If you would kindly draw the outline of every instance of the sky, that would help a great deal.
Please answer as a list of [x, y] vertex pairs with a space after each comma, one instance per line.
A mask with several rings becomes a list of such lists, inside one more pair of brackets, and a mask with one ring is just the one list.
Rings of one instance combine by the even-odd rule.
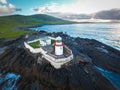
[[66, 14], [64, 13], [77, 14], [89, 14], [103, 10], [107, 10], [115, 8], [120, 8], [120, 0], [0, 0], [0, 16], [10, 15], [17, 14], [27, 15], [38, 14], [52, 14], [59, 13]]

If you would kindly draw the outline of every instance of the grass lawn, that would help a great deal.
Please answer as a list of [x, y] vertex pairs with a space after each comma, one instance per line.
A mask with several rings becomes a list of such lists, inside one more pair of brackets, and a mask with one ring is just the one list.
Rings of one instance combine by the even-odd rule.
[[28, 44], [34, 48], [40, 48], [40, 42], [38, 41], [34, 42]]
[[55, 45], [53, 44], [57, 41], [54, 40], [51, 40], [51, 45]]

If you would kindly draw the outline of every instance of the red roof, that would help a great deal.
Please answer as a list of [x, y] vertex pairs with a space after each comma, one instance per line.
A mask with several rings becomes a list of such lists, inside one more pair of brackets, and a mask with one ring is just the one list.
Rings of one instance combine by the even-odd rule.
[[64, 42], [63, 41], [61, 45], [57, 45], [55, 42], [54, 46], [64, 46]]

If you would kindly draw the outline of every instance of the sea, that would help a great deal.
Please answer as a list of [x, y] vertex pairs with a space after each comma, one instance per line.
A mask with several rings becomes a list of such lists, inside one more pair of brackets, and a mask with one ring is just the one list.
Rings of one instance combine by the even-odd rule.
[[13, 73], [5, 73], [7, 74], [0, 73], [0, 85], [2, 85], [2, 88], [0, 86], [0, 90], [3, 89], [1, 90], [18, 90], [18, 88], [16, 84], [20, 77], [21, 76]]
[[74, 37], [79, 37], [84, 38], [95, 39], [112, 47], [118, 50], [120, 50], [120, 23], [83, 23], [79, 24], [73, 24], [57, 25], [44, 25], [41, 27], [30, 28], [33, 30], [40, 31], [38, 30], [43, 30], [49, 32], [61, 32], [66, 33], [71, 36]]

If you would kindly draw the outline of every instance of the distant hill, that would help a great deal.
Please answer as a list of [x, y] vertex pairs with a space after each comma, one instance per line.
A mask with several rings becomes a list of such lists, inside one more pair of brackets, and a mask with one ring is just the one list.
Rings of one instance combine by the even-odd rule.
[[72, 19], [91, 19], [91, 15], [81, 14], [66, 14], [64, 15], [58, 16], [64, 19], [69, 19], [67, 20]]
[[18, 30], [20, 31], [15, 31], [15, 29], [19, 27], [23, 27], [36, 26], [46, 24], [61, 24], [70, 23], [72, 22], [68, 21], [57, 18], [47, 15], [43, 14], [39, 14], [35, 15], [26, 16], [22, 15], [18, 15], [4, 16], [0, 17], [0, 38], [9, 38], [16, 37], [22, 35], [26, 33], [26, 31], [22, 31]]
[[58, 16], [64, 19], [70, 20], [74, 20], [74, 19], [78, 20], [87, 19], [97, 19], [110, 20], [120, 20], [120, 9], [110, 9], [112, 10], [108, 10], [100, 11], [95, 13], [89, 14], [63, 14], [65, 15], [61, 14], [59, 15], [58, 13]]
[[0, 17], [0, 23], [6, 22], [7, 23], [17, 23], [15, 24], [19, 23], [17, 24], [31, 25], [46, 24], [55, 24], [64, 23], [68, 23], [69, 21], [64, 20], [57, 18], [47, 15], [43, 14], [38, 14], [36, 15], [25, 16], [21, 15], [16, 15], [8, 16]]
[[95, 13], [94, 18], [97, 19], [103, 19], [116, 20], [120, 20], [120, 9], [113, 9], [109, 10], [102, 11]]

